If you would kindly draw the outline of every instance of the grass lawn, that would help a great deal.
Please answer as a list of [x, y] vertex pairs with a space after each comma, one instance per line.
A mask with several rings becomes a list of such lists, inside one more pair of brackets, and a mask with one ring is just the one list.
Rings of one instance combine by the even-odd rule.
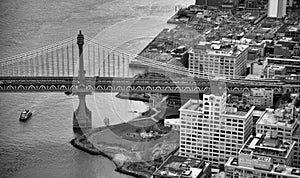
[[[133, 125], [124, 123], [119, 125], [113, 126], [100, 132], [92, 134], [88, 139], [91, 143], [95, 145], [96, 147], [100, 145], [104, 146], [107, 148], [115, 149], [115, 153], [121, 152], [125, 155], [129, 156], [133, 158], [133, 160], [152, 160], [156, 157], [158, 157], [162, 155], [166, 155], [178, 147], [179, 139], [179, 133], [176, 131], [172, 131], [162, 136], [151, 139], [143, 139], [136, 131], [137, 127]], [[126, 137], [127, 133], [135, 134], [137, 136], [133, 138]]]

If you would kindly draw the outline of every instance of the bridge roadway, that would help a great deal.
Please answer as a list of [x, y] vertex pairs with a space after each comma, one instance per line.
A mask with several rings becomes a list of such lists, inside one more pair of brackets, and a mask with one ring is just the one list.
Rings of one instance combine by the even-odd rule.
[[[85, 83], [87, 88], [93, 92], [119, 92], [124, 91], [143, 92], [166, 93], [208, 93], [211, 82], [207, 79], [182, 78], [170, 79], [160, 79], [138, 78], [123, 78], [101, 77], [86, 77]], [[74, 89], [78, 88], [78, 77], [0, 77], [0, 92], [60, 92], [71, 91]], [[225, 82], [228, 93], [237, 94], [241, 94], [248, 91], [252, 88], [264, 88], [273, 89], [275, 94], [281, 94], [287, 90], [293, 92], [300, 93], [300, 82], [294, 83], [296, 81], [290, 82], [279, 80], [264, 80], [258, 81], [236, 80], [225, 81]]]

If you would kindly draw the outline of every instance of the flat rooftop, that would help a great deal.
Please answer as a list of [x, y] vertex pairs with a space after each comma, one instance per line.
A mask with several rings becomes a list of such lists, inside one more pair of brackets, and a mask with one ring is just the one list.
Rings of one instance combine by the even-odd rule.
[[243, 111], [239, 111], [232, 113], [233, 112], [229, 113], [225, 113], [225, 114], [230, 115], [245, 116], [247, 115], [247, 112]]
[[152, 174], [155, 176], [161, 176], [165, 178], [174, 177], [191, 178], [195, 178], [199, 176], [199, 175], [203, 175], [205, 174], [207, 169], [210, 169], [209, 164], [211, 163], [208, 163], [203, 160], [178, 156], [171, 156]]
[[185, 110], [191, 111], [202, 112], [203, 104], [202, 100], [197, 100], [191, 99], [186, 103], [179, 109], [180, 111]]
[[229, 116], [246, 116], [253, 112], [255, 107], [253, 106], [243, 104], [239, 105], [235, 103], [229, 103], [231, 102], [227, 103], [226, 102], [225, 112], [222, 114], [228, 117]]
[[[231, 107], [233, 106], [229, 103], [230, 104], [226, 105], [224, 113], [221, 115], [223, 115], [227, 117], [234, 116], [242, 116], [244, 117], [248, 115], [253, 111], [255, 107], [253, 106], [249, 107], [245, 105], [244, 105], [240, 107]], [[183, 105], [179, 110], [180, 111], [184, 111], [197, 112], [203, 114], [203, 101], [201, 100], [197, 100], [191, 99]]]
[[251, 136], [247, 141], [239, 153], [247, 154], [251, 155], [269, 157], [280, 157], [284, 158], [288, 157], [292, 150], [296, 142], [289, 140], [274, 138], [272, 138], [271, 135], [259, 134], [255, 135], [257, 136]]
[[257, 124], [262, 125], [264, 125], [276, 127], [281, 127], [290, 128], [290, 129], [294, 128], [297, 123], [296, 122], [289, 119], [281, 119], [278, 117], [276, 117], [274, 113], [266, 111], [262, 116], [258, 119]]
[[[279, 169], [279, 167], [274, 165], [270, 171], [264, 170], [261, 171], [265, 172], [267, 172], [266, 171], [276, 175], [282, 176], [286, 176], [292, 178], [299, 178], [300, 174], [300, 168], [293, 167], [287, 166], [283, 169]], [[257, 171], [258, 169], [250, 167], [246, 167], [242, 166], [239, 165], [236, 158], [231, 157], [227, 162], [226, 161], [225, 167], [232, 167], [237, 168], [244, 169], [252, 171]]]
[[234, 57], [239, 55], [248, 48], [248, 45], [233, 44], [227, 43], [223, 43], [219, 41], [214, 41], [212, 42], [200, 42], [197, 46], [196, 44], [190, 52], [190, 53], [194, 53], [196, 51], [201, 50], [201, 53], [208, 55], [228, 56]]

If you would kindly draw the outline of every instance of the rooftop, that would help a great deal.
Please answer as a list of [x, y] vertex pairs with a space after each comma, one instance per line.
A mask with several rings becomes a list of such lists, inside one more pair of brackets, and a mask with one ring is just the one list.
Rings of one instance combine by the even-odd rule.
[[251, 136], [247, 141], [240, 151], [240, 155], [241, 153], [250, 155], [255, 156], [263, 156], [267, 158], [270, 157], [276, 157], [287, 158], [291, 152], [295, 143], [294, 141], [282, 139], [278, 139], [277, 137], [272, 138], [274, 137], [272, 135], [268, 133], [269, 134], [258, 134], [255, 136]]
[[239, 55], [240, 54], [248, 48], [248, 45], [224, 43], [220, 41], [214, 41], [212, 42], [201, 42], [197, 45], [194, 46], [193, 50], [190, 51], [191, 53], [200, 51], [205, 54], [212, 55], [226, 56], [230, 56], [234, 57]]
[[263, 41], [264, 40], [273, 39], [276, 35], [277, 31], [285, 24], [281, 20], [269, 18], [264, 18], [266, 19], [263, 19], [260, 25], [255, 28], [251, 27], [253, 29], [249, 31], [244, 37], [246, 39], [252, 39], [253, 41], [253, 43], [259, 43]]
[[249, 107], [250, 108], [241, 107], [243, 108], [239, 107], [235, 107], [231, 104], [227, 104], [225, 110], [224, 115], [229, 115], [234, 116], [232, 115], [241, 116], [246, 116], [248, 112], [249, 111], [253, 108]]
[[[255, 107], [254, 106], [244, 105], [238, 105], [236, 106], [232, 103], [231, 103], [226, 104], [226, 105], [224, 113], [222, 115], [226, 116], [227, 117], [237, 116], [238, 117], [243, 116], [241, 117], [246, 117], [252, 113]], [[203, 114], [203, 102], [204, 101], [200, 100], [191, 99], [183, 105], [179, 110], [180, 111], [199, 112], [197, 113]]]
[[188, 102], [183, 105], [180, 109], [180, 111], [185, 110], [200, 112], [202, 112], [203, 104], [202, 100], [198, 100], [190, 99]]
[[[299, 178], [300, 174], [300, 169], [298, 168], [288, 166], [284, 166], [276, 165], [277, 166], [273, 166], [272, 168], [269, 172], [276, 175], [282, 176], [286, 176], [292, 178]], [[225, 165], [226, 167], [228, 166], [237, 168], [241, 168], [246, 169], [252, 171], [256, 170], [255, 168], [249, 167], [240, 166], [236, 158], [231, 157], [226, 163]]]
[[178, 156], [171, 156], [152, 174], [155, 176], [163, 176], [164, 178], [173, 177], [191, 178], [195, 178], [199, 176], [199, 175], [203, 175], [206, 174], [207, 170], [211, 168], [209, 168], [209, 163], [206, 162], [202, 160]]
[[286, 108], [276, 109], [275, 111], [272, 109], [267, 109], [267, 111], [261, 116], [257, 122], [257, 124], [262, 125], [277, 127], [283, 127], [293, 129], [297, 125], [296, 121], [297, 121], [293, 116], [293, 112], [291, 108], [287, 107]]

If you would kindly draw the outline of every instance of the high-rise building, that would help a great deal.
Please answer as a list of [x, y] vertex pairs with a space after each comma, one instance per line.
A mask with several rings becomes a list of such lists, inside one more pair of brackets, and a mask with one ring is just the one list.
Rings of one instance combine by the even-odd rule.
[[265, 178], [269, 177], [276, 178], [295, 178], [300, 176], [300, 169], [294, 167], [290, 167], [292, 160], [292, 154], [295, 141], [281, 139], [275, 138], [268, 134], [256, 134], [256, 136], [251, 136], [239, 152], [239, 156], [236, 158], [233, 157], [228, 160], [225, 166], [226, 177], [242, 177]]
[[191, 99], [179, 109], [180, 113], [180, 147], [179, 154], [182, 156], [200, 158], [210, 162], [215, 169], [220, 164], [225, 164], [228, 158], [232, 156], [237, 156], [238, 151], [251, 134], [252, 132], [252, 122], [254, 106], [252, 107], [236, 107], [230, 103], [226, 103], [227, 95], [224, 91], [224, 86], [217, 82], [211, 80], [211, 94], [204, 94], [203, 100], [197, 100]]
[[209, 43], [207, 42], [201, 42], [189, 51], [189, 71], [196, 76], [211, 75], [219, 76], [223, 76], [227, 78], [231, 78], [236, 76], [245, 75], [246, 71], [247, 66], [246, 66], [248, 50], [248, 46], [244, 45], [220, 44], [220, 42]]
[[268, 17], [277, 18], [282, 18], [286, 16], [287, 1], [285, 0], [269, 0], [268, 7]]

